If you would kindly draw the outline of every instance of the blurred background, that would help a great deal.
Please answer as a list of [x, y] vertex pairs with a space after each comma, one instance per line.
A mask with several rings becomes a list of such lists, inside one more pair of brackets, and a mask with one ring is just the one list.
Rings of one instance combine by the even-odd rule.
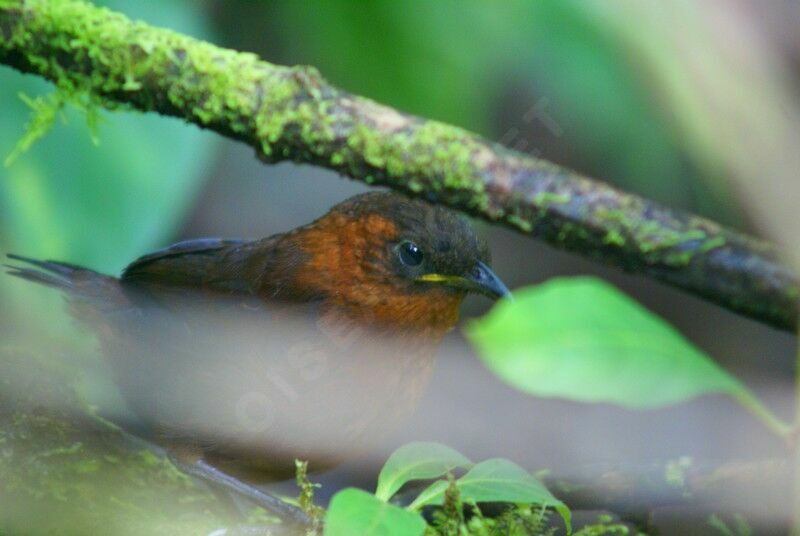
[[[313, 64], [335, 85], [411, 113], [461, 126], [504, 144], [675, 207], [778, 242], [786, 249], [788, 263], [797, 258], [799, 145], [800, 3], [791, 1], [619, 2], [584, 1], [490, 2], [277, 2], [168, 0], [135, 2], [98, 2], [135, 17], [229, 47], [253, 52], [276, 64]], [[129, 112], [102, 112], [95, 145], [80, 111], [68, 108], [47, 136], [0, 171], [0, 251], [67, 261], [116, 274], [133, 258], [180, 239], [205, 236], [262, 237], [314, 220], [335, 203], [367, 188], [326, 170], [288, 163], [267, 167], [258, 162], [249, 148], [172, 119]], [[484, 369], [456, 331], [441, 354], [432, 385], [418, 414], [372, 461], [348, 464], [323, 477], [323, 495], [348, 482], [371, 487], [377, 469], [393, 447], [411, 439], [438, 440], [478, 459], [504, 455], [529, 468], [558, 471], [593, 462], [646, 462], [690, 456], [700, 459], [749, 459], [783, 455], [784, 446], [728, 398], [710, 396], [670, 409], [646, 412], [528, 397], [506, 386]], [[607, 279], [662, 316], [756, 391], [783, 417], [792, 417], [793, 337], [740, 317], [676, 290], [559, 251], [509, 231], [477, 223], [492, 248], [495, 270], [512, 289], [538, 283], [556, 275], [595, 274]], [[91, 340], [72, 326], [53, 293], [0, 276], [0, 340], [58, 349], [65, 355], [93, 348]], [[18, 95], [43, 96], [53, 89], [38, 79], [0, 68], [0, 156], [9, 155], [22, 135], [30, 112]], [[90, 397], [100, 405], [119, 403], [97, 360], [83, 382]], [[769, 496], [757, 507], [767, 528], [787, 506]], [[664, 512], [660, 521], [667, 532], [692, 517], [684, 512]], [[490, 304], [471, 297], [462, 311], [466, 318], [483, 314]]]

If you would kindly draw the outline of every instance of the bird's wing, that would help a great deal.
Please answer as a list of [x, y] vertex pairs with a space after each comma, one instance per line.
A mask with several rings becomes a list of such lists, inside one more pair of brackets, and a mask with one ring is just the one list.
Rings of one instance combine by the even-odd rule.
[[217, 251], [230, 246], [244, 244], [248, 240], [240, 239], [200, 238], [181, 241], [173, 244], [165, 248], [140, 257], [132, 262], [125, 270], [125, 274], [134, 272], [141, 268], [146, 264], [169, 257], [173, 257], [185, 255], [200, 254]]
[[221, 292], [229, 294], [249, 293], [248, 281], [243, 269], [242, 259], [247, 255], [243, 251], [251, 242], [240, 239], [203, 238], [179, 242], [161, 250], [143, 256], [134, 261], [124, 270], [120, 279], [127, 286], [152, 286]]
[[314, 295], [293, 284], [293, 273], [306, 259], [305, 253], [291, 240], [280, 240], [284, 235], [274, 236], [254, 241], [208, 238], [180, 242], [162, 250], [146, 255], [135, 261], [125, 269], [121, 277], [122, 286], [133, 289], [152, 289], [159, 294], [168, 291], [221, 295], [236, 297], [257, 297], [262, 300], [289, 302], [304, 302], [315, 299]]

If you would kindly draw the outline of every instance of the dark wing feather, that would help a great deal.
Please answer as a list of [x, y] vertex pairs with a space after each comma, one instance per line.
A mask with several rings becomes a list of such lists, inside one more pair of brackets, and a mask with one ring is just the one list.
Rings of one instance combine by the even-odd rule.
[[121, 277], [124, 287], [144, 289], [158, 287], [159, 291], [173, 290], [179, 292], [187, 290], [226, 295], [258, 295], [261, 299], [284, 301], [305, 301], [314, 298], [302, 289], [296, 289], [292, 284], [294, 271], [305, 261], [306, 256], [293, 240], [284, 240], [288, 235], [275, 235], [271, 237], [253, 241], [218, 239], [200, 239], [181, 242], [165, 249], [142, 257], [126, 268]]
[[141, 287], [156, 286], [161, 288], [188, 289], [195, 291], [209, 291], [230, 294], [251, 293], [248, 276], [244, 271], [247, 258], [253, 242], [237, 239], [203, 238], [179, 242], [159, 251], [143, 256], [131, 263], [123, 272], [121, 279], [126, 287], [136, 286]]
[[151, 262], [184, 255], [201, 254], [217, 251], [227, 247], [240, 245], [246, 243], [248, 240], [240, 239], [201, 238], [187, 240], [175, 243], [165, 248], [142, 256], [135, 260], [126, 267], [123, 273], [123, 279], [141, 270], [147, 264]]

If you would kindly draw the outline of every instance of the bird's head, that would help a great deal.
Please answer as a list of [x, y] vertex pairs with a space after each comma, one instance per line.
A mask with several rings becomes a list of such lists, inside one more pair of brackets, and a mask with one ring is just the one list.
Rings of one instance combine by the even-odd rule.
[[488, 247], [476, 234], [466, 218], [448, 209], [393, 193], [373, 192], [353, 197], [336, 206], [327, 214], [310, 225], [296, 231], [293, 238], [306, 255], [306, 260], [296, 274], [295, 282], [307, 288], [313, 288], [328, 301], [339, 306], [353, 316], [380, 323], [444, 332], [457, 323], [459, 305], [467, 293], [478, 293], [493, 298], [507, 296], [510, 292], [489, 267], [490, 259]]

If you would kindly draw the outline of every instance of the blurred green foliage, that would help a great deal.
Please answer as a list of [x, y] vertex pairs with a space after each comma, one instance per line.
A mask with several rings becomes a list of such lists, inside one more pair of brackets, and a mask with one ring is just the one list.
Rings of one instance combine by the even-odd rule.
[[705, 184], [699, 170], [691, 166], [670, 123], [672, 111], [655, 90], [650, 74], [617, 36], [617, 27], [595, 14], [602, 6], [577, 1], [545, 0], [534, 2], [517, 0], [500, 4], [472, 0], [464, 2], [384, 1], [361, 3], [336, 0], [310, 6], [301, 2], [281, 2], [272, 14], [286, 29], [290, 60], [314, 64], [335, 84], [415, 114], [456, 124], [520, 149], [549, 158], [669, 204], [697, 208], [728, 221], [731, 217], [715, 192]]
[[[184, 219], [204, 181], [218, 142], [217, 137], [176, 120], [136, 113], [112, 113], [100, 111], [100, 123], [96, 129], [97, 145], [83, 112], [67, 105], [50, 131], [6, 167], [0, 167], [0, 254], [12, 252], [28, 256], [52, 258], [81, 264], [115, 274], [131, 260], [170, 239]], [[33, 98], [52, 94], [54, 87], [43, 80], [4, 68], [0, 72], [0, 100], [3, 104], [4, 119], [0, 127], [0, 160], [5, 160], [23, 136], [32, 113], [19, 94]], [[194, 4], [180, 0], [134, 3], [120, 1], [100, 2], [136, 17], [202, 38], [215, 39], [208, 22]], [[20, 304], [5, 308], [15, 312], [13, 321], [24, 326], [26, 316], [38, 315], [59, 302], [58, 295], [0, 276], [0, 291], [6, 304]], [[58, 315], [51, 322], [38, 321], [37, 328], [61, 331]]]
[[[103, 113], [97, 134], [100, 144], [94, 144], [85, 119], [78, 111], [67, 107], [51, 132], [0, 172], [0, 212], [3, 249], [31, 256], [46, 256], [85, 264], [101, 270], [118, 271], [134, 256], [144, 253], [167, 238], [182, 220], [191, 206], [213, 152], [216, 137], [174, 120], [135, 113]], [[17, 95], [40, 96], [54, 91], [52, 85], [34, 77], [21, 75], [6, 68], [0, 70], [0, 99], [4, 105], [4, 119], [0, 134], [0, 149], [4, 157], [11, 152], [23, 133], [31, 111]], [[201, 37], [214, 39], [202, 13], [183, 1], [172, 0], [167, 2], [107, 2], [110, 7], [120, 9], [130, 15]]]

